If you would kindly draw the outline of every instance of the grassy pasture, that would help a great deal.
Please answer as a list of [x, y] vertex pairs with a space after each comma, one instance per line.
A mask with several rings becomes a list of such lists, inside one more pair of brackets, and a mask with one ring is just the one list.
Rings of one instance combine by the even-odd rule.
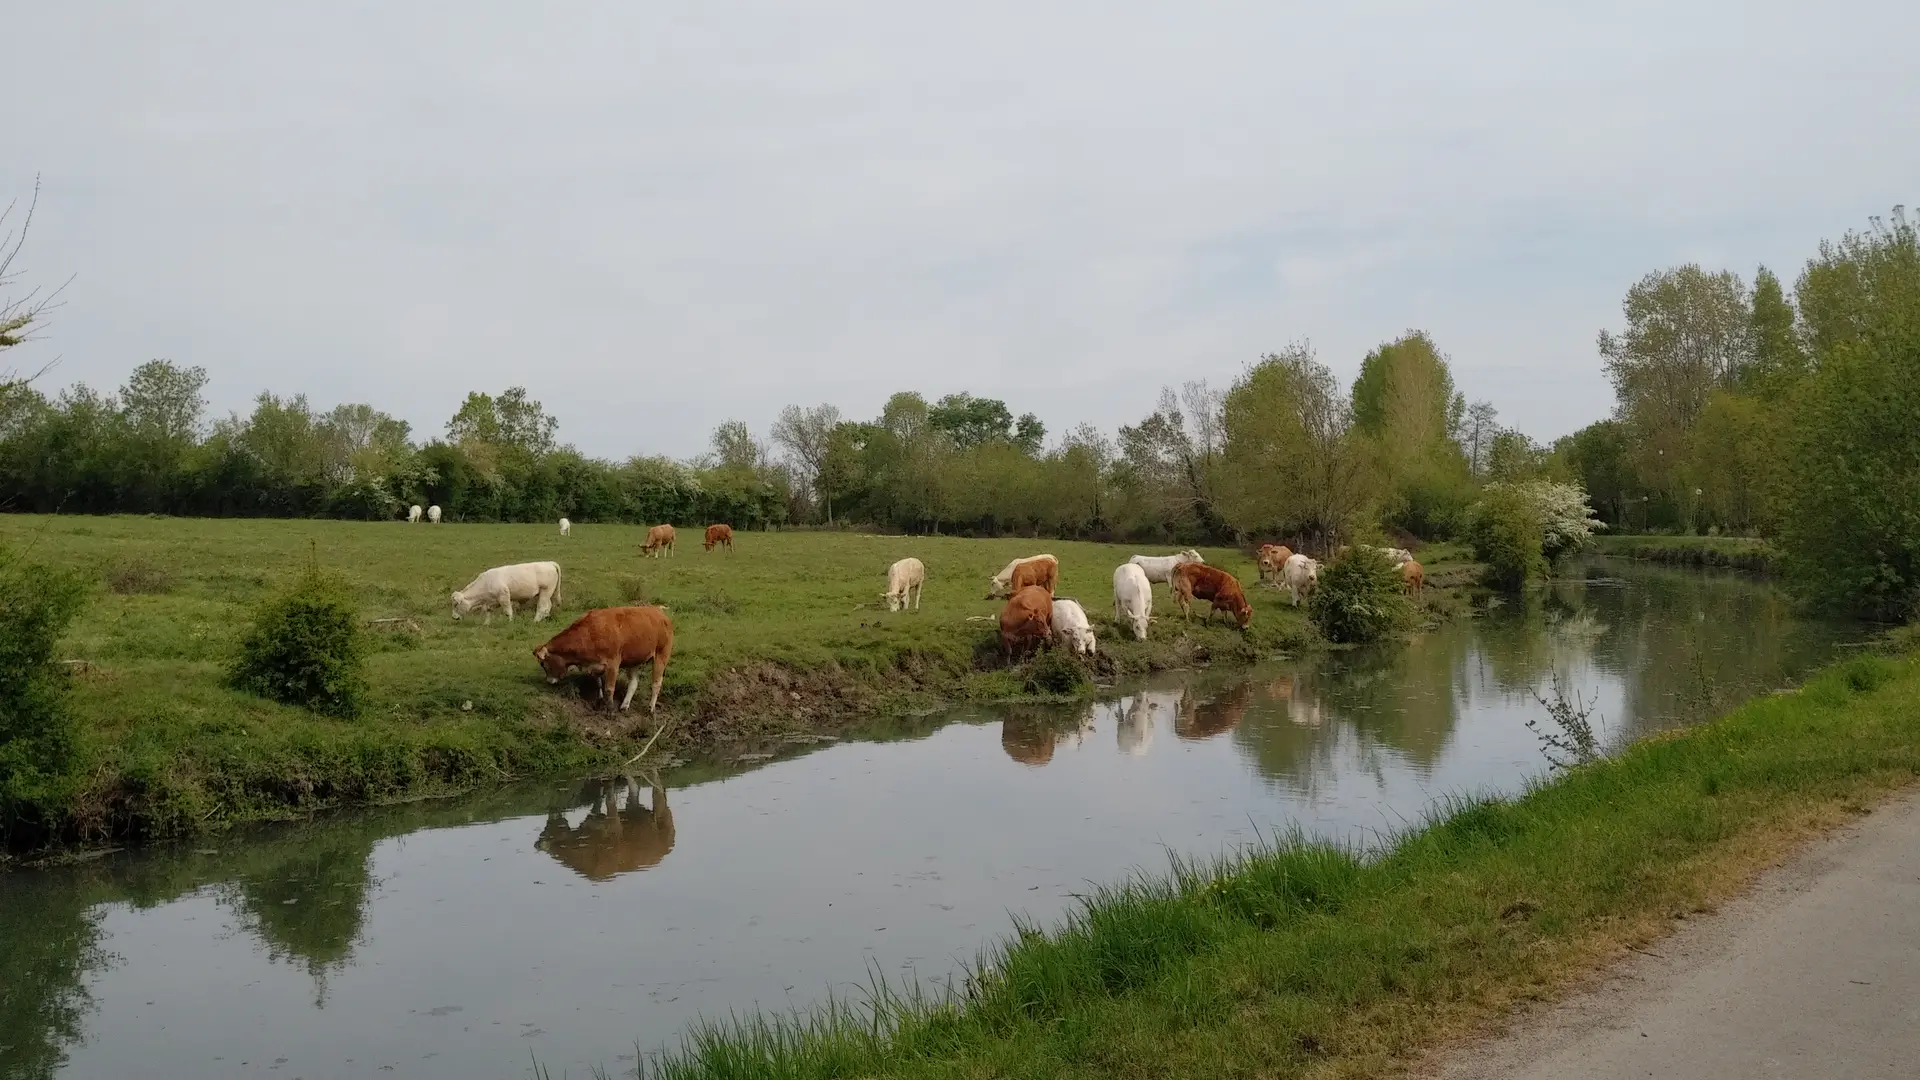
[[[1111, 571], [1137, 547], [1043, 540], [905, 537], [826, 532], [740, 533], [734, 551], [702, 551], [697, 529], [683, 529], [674, 555], [644, 559], [640, 526], [577, 524], [566, 539], [553, 526], [3, 515], [0, 541], [39, 563], [78, 569], [99, 584], [61, 649], [75, 663], [74, 698], [86, 725], [91, 780], [70, 811], [76, 833], [95, 836], [180, 833], [200, 824], [457, 789], [490, 780], [586, 766], [628, 749], [647, 726], [642, 712], [611, 719], [588, 710], [578, 687], [548, 687], [530, 651], [589, 607], [639, 602], [664, 603], [676, 624], [676, 645], [662, 697], [662, 711], [678, 719], [668, 743], [695, 748], [839, 727], [858, 715], [931, 706], [944, 699], [996, 700], [1029, 695], [1024, 670], [999, 667], [993, 621], [1000, 602], [984, 599], [987, 579], [1011, 558], [1047, 551], [1061, 559], [1060, 595], [1082, 600], [1101, 639], [1097, 678], [1112, 679], [1178, 664], [1255, 659], [1314, 641], [1305, 618], [1275, 589], [1250, 588], [1254, 628], [1244, 636], [1220, 618], [1183, 626], [1163, 586], [1148, 642], [1127, 642], [1111, 628]], [[368, 711], [356, 721], [332, 721], [252, 697], [223, 686], [222, 670], [254, 605], [302, 566], [310, 554], [351, 581], [375, 630]], [[543, 558], [563, 565], [561, 600], [551, 621], [450, 619], [449, 593], [492, 565]], [[887, 566], [906, 554], [921, 558], [929, 572], [922, 611], [888, 613], [882, 600]], [[1205, 556], [1251, 585], [1258, 578], [1250, 558], [1236, 550], [1206, 549]]]

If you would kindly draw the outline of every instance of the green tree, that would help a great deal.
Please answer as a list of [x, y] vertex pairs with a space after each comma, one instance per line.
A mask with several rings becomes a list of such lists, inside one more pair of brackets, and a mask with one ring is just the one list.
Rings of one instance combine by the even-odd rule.
[[1621, 527], [1626, 519], [1626, 509], [1635, 488], [1625, 427], [1620, 421], [1610, 419], [1597, 422], [1555, 441], [1552, 453], [1566, 473], [1578, 481], [1591, 497], [1602, 518], [1615, 528]]
[[1385, 487], [1385, 514], [1392, 522], [1423, 536], [1448, 535], [1472, 497], [1469, 463], [1456, 440], [1468, 412], [1464, 397], [1455, 390], [1448, 362], [1425, 332], [1414, 330], [1366, 355], [1352, 390], [1353, 424], [1378, 459]]
[[1544, 527], [1533, 500], [1517, 485], [1495, 484], [1488, 487], [1468, 515], [1467, 537], [1476, 559], [1486, 567], [1485, 574], [1488, 584], [1507, 591], [1518, 591], [1531, 578], [1544, 573], [1547, 564], [1542, 552]]
[[1267, 356], [1249, 368], [1225, 395], [1223, 415], [1224, 443], [1219, 505], [1222, 518], [1243, 536], [1290, 536], [1332, 547], [1360, 526], [1372, 507], [1378, 484], [1368, 456], [1353, 429], [1350, 401], [1339, 392], [1331, 371], [1316, 361], [1310, 347], [1303, 344]]
[[840, 410], [833, 405], [824, 403], [811, 409], [790, 405], [785, 407], [771, 429], [772, 440], [786, 450], [796, 469], [796, 480], [811, 488], [829, 523], [833, 522], [833, 496], [845, 474], [830, 469], [828, 460], [833, 451], [834, 433], [842, 421]]
[[945, 396], [927, 410], [927, 422], [935, 429], [944, 433], [964, 450], [994, 439], [1009, 440], [1013, 436], [1014, 417], [1004, 402], [996, 399], [982, 398], [964, 392]]
[[1618, 414], [1632, 432], [1631, 444], [1638, 449], [1636, 468], [1646, 486], [1676, 502], [1689, 502], [1692, 487], [1686, 453], [1689, 434], [1714, 390], [1737, 387], [1753, 356], [1752, 335], [1754, 319], [1745, 288], [1737, 276], [1729, 272], [1709, 273], [1693, 263], [1676, 269], [1650, 274], [1629, 289], [1623, 305], [1627, 327], [1617, 334], [1602, 329], [1597, 339], [1604, 367], [1616, 390]]
[[70, 574], [25, 564], [17, 555], [0, 548], [0, 845], [21, 838], [33, 843], [55, 830], [79, 782], [77, 767], [80, 757], [79, 728], [66, 697], [67, 672], [55, 661], [54, 648], [85, 603], [86, 591], [81, 582]]
[[1822, 243], [1819, 256], [1808, 263], [1799, 290], [1818, 369], [1793, 407], [1799, 421], [1792, 443], [1787, 500], [1780, 537], [1794, 576], [1813, 597], [1830, 605], [1888, 618], [1912, 618], [1920, 598], [1920, 403], [1920, 230], [1898, 207], [1890, 220], [1875, 220], [1866, 232], [1850, 232], [1837, 244]]
[[1808, 358], [1800, 340], [1794, 308], [1786, 296], [1778, 278], [1764, 266], [1757, 268], [1752, 292], [1750, 337], [1752, 356], [1742, 383], [1770, 396], [1779, 396], [1800, 382], [1808, 372]]

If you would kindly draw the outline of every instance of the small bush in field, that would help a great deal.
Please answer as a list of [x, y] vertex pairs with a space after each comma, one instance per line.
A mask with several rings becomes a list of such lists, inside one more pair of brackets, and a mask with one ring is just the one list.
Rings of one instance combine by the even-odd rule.
[[1029, 692], [1062, 695], [1074, 694], [1083, 689], [1090, 681], [1087, 671], [1080, 663], [1062, 650], [1051, 649], [1041, 652], [1030, 664], [1027, 671], [1026, 686]]
[[367, 686], [365, 663], [368, 648], [352, 593], [341, 580], [312, 566], [283, 592], [269, 599], [258, 608], [228, 672], [234, 687], [280, 702], [336, 717], [353, 717], [360, 712]]
[[65, 688], [67, 675], [53, 655], [56, 644], [85, 602], [86, 588], [81, 580], [71, 575], [19, 564], [14, 556], [0, 550], [0, 841], [13, 834], [16, 825], [45, 828], [75, 781], [75, 762], [79, 752], [79, 725], [68, 704]]
[[1309, 617], [1327, 640], [1349, 644], [1375, 641], [1411, 623], [1412, 611], [1400, 572], [1382, 551], [1372, 547], [1358, 545], [1322, 568], [1308, 606]]
[[1490, 485], [1481, 500], [1470, 512], [1467, 535], [1476, 559], [1486, 566], [1486, 580], [1489, 585], [1509, 591], [1520, 590], [1529, 578], [1544, 573], [1547, 564], [1542, 551], [1543, 526], [1533, 502], [1524, 491], [1509, 485]]

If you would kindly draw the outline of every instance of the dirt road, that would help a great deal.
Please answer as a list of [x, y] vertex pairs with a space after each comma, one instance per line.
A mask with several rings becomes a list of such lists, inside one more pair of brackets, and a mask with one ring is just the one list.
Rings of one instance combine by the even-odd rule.
[[1744, 1080], [1779, 1077], [1855, 1080], [1920, 1077], [1920, 796], [1910, 794], [1834, 834], [1765, 876], [1747, 895], [1610, 971], [1601, 986], [1516, 1021], [1509, 1036], [1452, 1053], [1425, 1074], [1443, 1080]]

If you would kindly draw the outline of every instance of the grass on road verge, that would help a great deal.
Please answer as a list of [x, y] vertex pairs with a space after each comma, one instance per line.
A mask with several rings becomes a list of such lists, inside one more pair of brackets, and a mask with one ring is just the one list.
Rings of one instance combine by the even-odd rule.
[[1797, 691], [1753, 701], [1713, 724], [1640, 744], [1509, 800], [1461, 801], [1371, 858], [1297, 841], [1221, 865], [1194, 867], [1101, 890], [1063, 927], [1044, 933], [1028, 927], [981, 964], [962, 1001], [938, 1003], [881, 995], [877, 1011], [845, 1006], [796, 1019], [756, 1019], [703, 1028], [647, 1075], [676, 1078], [977, 1077], [1374, 1077], [1400, 1070], [1424, 1050], [1487, 1024], [1519, 1000], [1550, 996], [1573, 976], [1666, 932], [1676, 920], [1709, 910], [1812, 831], [1837, 823], [1920, 775], [1920, 658], [1861, 655], [1827, 669]]

